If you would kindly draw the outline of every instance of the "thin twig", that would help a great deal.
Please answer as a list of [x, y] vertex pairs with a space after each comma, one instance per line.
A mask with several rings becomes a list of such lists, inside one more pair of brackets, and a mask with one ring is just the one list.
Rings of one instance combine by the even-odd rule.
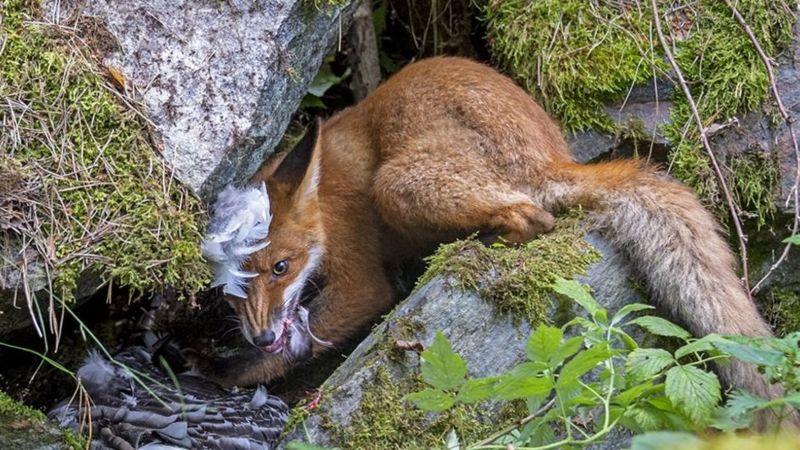
[[701, 142], [710, 160], [727, 203], [740, 245], [740, 251], [742, 271], [742, 282], [749, 298], [750, 292], [748, 274], [747, 251], [746, 244], [747, 238], [743, 231], [741, 223], [737, 213], [737, 209], [729, 190], [723, 173], [709, 144], [705, 127], [699, 114], [698, 109], [685, 79], [675, 60], [662, 30], [660, 16], [656, 0], [650, 0], [653, 11], [654, 22], [659, 40], [669, 62], [677, 76], [679, 84], [689, 104], [700, 135]]
[[[793, 145], [795, 160], [795, 178], [793, 187], [790, 194], [793, 196], [794, 206], [794, 217], [792, 229], [792, 235], [796, 235], [800, 226], [800, 203], [798, 200], [798, 192], [800, 185], [800, 148], [796, 134], [793, 125], [794, 120], [785, 107], [780, 96], [772, 66], [771, 60], [765, 52], [759, 41], [746, 21], [733, 4], [728, 0], [724, 0], [726, 4], [731, 10], [734, 16], [750, 39], [765, 66], [770, 84], [771, 91], [780, 113], [789, 130]], [[778, 259], [772, 264], [767, 272], [753, 287], [751, 293], [757, 291], [761, 286], [786, 259], [793, 244], [787, 243]]]
[[468, 448], [481, 447], [492, 443], [499, 438], [526, 424], [531, 421], [540, 416], [548, 410], [554, 405], [556, 399], [554, 397], [544, 405], [536, 411], [525, 417], [514, 422], [509, 426], [470, 446]]

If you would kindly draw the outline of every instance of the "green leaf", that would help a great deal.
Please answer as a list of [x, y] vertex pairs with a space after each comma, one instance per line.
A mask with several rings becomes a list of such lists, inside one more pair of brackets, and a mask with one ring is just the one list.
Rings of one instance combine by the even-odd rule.
[[349, 69], [341, 76], [337, 76], [333, 73], [329, 64], [324, 64], [319, 70], [310, 84], [307, 91], [308, 93], [317, 97], [321, 97], [334, 85], [341, 83], [346, 77], [350, 75], [350, 71]]
[[500, 379], [495, 387], [495, 391], [494, 395], [501, 400], [509, 400], [520, 399], [537, 396], [542, 396], [548, 394], [553, 387], [550, 379], [542, 377], [537, 378], [525, 377], [517, 377], [512, 375], [508, 375]]
[[729, 354], [734, 357], [742, 361], [763, 366], [771, 366], [780, 364], [784, 357], [783, 353], [770, 349], [761, 347], [757, 347], [753, 344], [749, 345], [741, 344], [728, 340], [719, 340], [713, 342], [714, 346], [718, 349]]
[[421, 374], [424, 381], [434, 387], [442, 390], [455, 389], [464, 383], [467, 372], [467, 366], [465, 361], [457, 354], [452, 349], [448, 341], [440, 331], [437, 331], [433, 344], [421, 353]]
[[627, 316], [631, 313], [640, 311], [645, 310], [655, 309], [655, 307], [651, 305], [644, 304], [638, 303], [632, 303], [624, 306], [618, 310], [616, 314], [612, 318], [611, 324], [614, 325], [618, 323]]
[[701, 445], [703, 441], [693, 434], [684, 432], [660, 431], [655, 432], [651, 432], [640, 435], [634, 437], [631, 443], [631, 450], [661, 450], [690, 448]]
[[633, 402], [643, 397], [649, 391], [654, 390], [658, 390], [658, 388], [654, 388], [653, 382], [649, 380], [646, 382], [636, 385], [617, 394], [614, 399], [615, 403], [621, 406], [627, 406]]
[[568, 280], [563, 278], [559, 278], [554, 285], [555, 292], [566, 296], [576, 302], [593, 317], [600, 308], [595, 300], [580, 283], [574, 280]]
[[548, 363], [540, 362], [526, 362], [518, 365], [511, 371], [511, 374], [518, 377], [537, 377], [543, 374], [544, 371], [550, 368], [550, 366]]
[[639, 325], [650, 333], [656, 335], [660, 336], [675, 337], [683, 339], [688, 339], [692, 336], [688, 332], [679, 326], [662, 318], [654, 316], [642, 316], [631, 321], [628, 323]]
[[794, 393], [796, 394], [789, 395], [785, 397], [784, 398], [785, 402], [791, 405], [796, 408], [800, 408], [800, 393]]
[[626, 363], [628, 373], [638, 380], [643, 380], [651, 378], [658, 374], [675, 362], [673, 356], [668, 352], [662, 349], [650, 348], [638, 348], [631, 352]]
[[630, 418], [642, 431], [648, 431], [660, 429], [663, 429], [664, 425], [668, 420], [665, 413], [657, 408], [647, 404], [638, 405], [629, 409], [625, 412], [625, 416]]
[[439, 389], [430, 389], [430, 388], [419, 392], [415, 392], [407, 395], [405, 398], [413, 403], [419, 408], [426, 411], [435, 412], [445, 411], [454, 405], [454, 400], [453, 396]]
[[462, 385], [456, 397], [456, 402], [471, 403], [479, 402], [486, 399], [492, 395], [494, 391], [494, 386], [497, 382], [499, 378], [497, 377], [486, 377], [488, 378], [469, 379]]
[[548, 362], [551, 355], [559, 348], [564, 333], [561, 329], [545, 325], [540, 325], [530, 337], [527, 346], [527, 358], [532, 361]]
[[733, 416], [738, 416], [746, 414], [762, 407], [766, 405], [769, 402], [751, 393], [742, 390], [738, 390], [730, 394], [724, 409], [728, 411]]
[[665, 385], [665, 393], [673, 404], [698, 424], [706, 423], [715, 408], [721, 400], [721, 390], [719, 381], [715, 375], [693, 366], [676, 366], [667, 371]]
[[702, 352], [707, 352], [715, 348], [713, 342], [718, 341], [725, 340], [725, 338], [716, 334], [710, 334], [698, 339], [694, 340], [682, 346], [675, 351], [675, 358], [679, 359], [691, 354]]
[[316, 108], [326, 108], [327, 106], [320, 98], [312, 94], [306, 94], [301, 101], [299, 106], [301, 109]]
[[800, 234], [796, 235], [794, 235], [787, 238], [782, 241], [785, 243], [789, 243], [800, 246]]
[[573, 355], [583, 347], [583, 336], [575, 336], [563, 342], [550, 357], [549, 363], [551, 367], [556, 367], [562, 363], [565, 360]]
[[611, 357], [612, 353], [605, 342], [578, 353], [568, 362], [564, 365], [560, 372], [557, 385], [562, 388], [578, 382], [579, 378], [594, 368], [601, 362]]

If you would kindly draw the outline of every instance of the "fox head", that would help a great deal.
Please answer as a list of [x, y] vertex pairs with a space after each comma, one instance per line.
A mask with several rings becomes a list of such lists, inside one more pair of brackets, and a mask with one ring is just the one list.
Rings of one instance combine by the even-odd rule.
[[322, 262], [325, 237], [321, 222], [317, 192], [320, 176], [319, 123], [290, 151], [274, 156], [263, 166], [252, 180], [261, 184], [244, 189], [228, 188], [220, 194], [215, 205], [208, 236], [203, 245], [204, 254], [215, 266], [215, 286], [223, 285], [227, 300], [237, 312], [244, 337], [252, 344], [269, 353], [281, 353], [296, 360], [309, 355], [312, 339], [323, 345], [328, 343], [315, 337], [309, 327], [308, 310], [299, 303], [305, 287], [313, 283], [312, 278]]

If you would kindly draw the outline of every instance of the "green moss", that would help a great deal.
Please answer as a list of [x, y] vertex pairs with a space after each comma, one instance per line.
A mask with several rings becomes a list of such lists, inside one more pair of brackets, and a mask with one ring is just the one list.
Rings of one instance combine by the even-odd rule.
[[415, 407], [403, 399], [406, 394], [424, 389], [425, 385], [416, 375], [398, 380], [394, 378], [383, 368], [379, 368], [376, 372], [375, 378], [363, 392], [360, 406], [347, 427], [339, 427], [323, 415], [323, 425], [331, 434], [334, 444], [346, 449], [409, 449], [438, 448], [442, 446], [449, 432], [454, 429], [462, 442], [473, 442], [485, 437], [500, 427], [505, 426], [526, 413], [523, 405], [511, 402], [501, 410], [489, 413], [491, 407], [486, 405], [459, 405], [444, 413], [439, 414], [427, 413]]
[[[723, 2], [704, 1], [699, 3], [692, 34], [689, 38], [678, 43], [675, 54], [676, 59], [689, 84], [700, 115], [706, 126], [744, 112], [756, 110], [769, 96], [769, 82], [765, 68], [750, 40]], [[671, 112], [670, 122], [661, 131], [674, 144], [672, 170], [674, 175], [696, 190], [707, 204], [716, 205], [719, 212], [723, 213], [720, 191], [708, 159], [699, 141], [699, 135], [686, 98], [679, 95]], [[778, 3], [767, 4], [757, 0], [743, 0], [736, 3], [738, 10], [752, 28], [767, 54], [773, 55], [791, 42], [794, 14]], [[772, 214], [774, 207], [769, 199], [775, 183], [768, 181], [758, 190], [759, 183], [770, 177], [772, 163], [755, 170], [760, 178], [754, 183], [751, 177], [754, 164], [741, 164], [731, 161], [727, 176], [729, 183], [740, 192], [741, 205], [751, 209], [761, 224]]]
[[202, 289], [210, 275], [199, 250], [203, 213], [200, 203], [189, 191], [174, 180], [151, 146], [146, 126], [132, 110], [121, 105], [100, 73], [95, 56], [66, 29], [45, 26], [35, 20], [31, 1], [3, 0], [3, 32], [7, 38], [0, 57], [0, 121], [14, 125], [0, 139], [3, 156], [28, 169], [24, 183], [35, 188], [36, 197], [23, 207], [32, 209], [37, 223], [30, 223], [25, 234], [43, 250], [42, 259], [52, 264], [55, 292], [68, 300], [73, 294], [79, 274], [89, 269], [107, 281], [113, 280], [136, 291], [159, 290], [168, 285], [189, 293]]
[[527, 90], [535, 95], [547, 110], [560, 119], [563, 126], [571, 131], [594, 127], [612, 132], [612, 122], [603, 111], [603, 104], [608, 100], [622, 97], [633, 85], [642, 83], [653, 76], [652, 65], [664, 68], [664, 63], [654, 56], [648, 26], [650, 22], [647, 10], [643, 8], [627, 10], [617, 8], [614, 2], [588, 2], [584, 0], [546, 0], [533, 2], [526, 0], [505, 0], [488, 3], [485, 9], [488, 39], [494, 59], [523, 85]]
[[428, 258], [429, 267], [418, 282], [418, 287], [438, 275], [452, 275], [460, 288], [479, 292], [482, 297], [493, 304], [500, 313], [507, 314], [518, 320], [525, 320], [534, 325], [543, 320], [555, 280], [560, 277], [569, 278], [585, 273], [589, 266], [601, 257], [583, 238], [585, 231], [580, 225], [584, 215], [577, 209], [557, 219], [555, 229], [523, 245], [512, 247], [501, 245], [486, 246], [473, 238], [442, 245], [433, 256]]
[[777, 208], [775, 201], [779, 180], [779, 169], [777, 160], [766, 153], [758, 151], [735, 155], [729, 162], [731, 177], [731, 184], [735, 199], [741, 210], [740, 214], [755, 221], [758, 231], [774, 218]]
[[17, 402], [12, 399], [6, 394], [0, 390], [0, 416], [9, 417], [14, 417], [21, 419], [31, 420], [37, 422], [44, 422], [47, 420], [45, 416], [41, 411], [28, 407]]
[[[623, 99], [629, 88], [669, 72], [658, 40], [653, 31], [653, 13], [648, 2], [631, 3], [546, 0], [542, 1], [509, 0], [488, 3], [485, 9], [490, 47], [495, 60], [542, 102], [545, 108], [559, 119], [567, 130], [573, 131], [591, 127], [610, 130], [612, 123], [602, 110], [604, 102]], [[697, 2], [659, 2], [664, 25], [672, 28], [668, 34], [677, 62], [689, 85], [704, 125], [724, 121], [737, 114], [758, 109], [769, 97], [767, 73], [755, 48], [724, 2], [701, 0]], [[669, 167], [675, 176], [696, 190], [699, 196], [723, 218], [728, 214], [720, 197], [720, 190], [708, 159], [700, 144], [698, 131], [692, 119], [689, 104], [677, 88], [669, 122], [660, 132], [673, 144]], [[773, 57], [791, 42], [794, 13], [784, 2], [765, 2], [761, 0], [739, 0], [734, 3], [755, 34], [767, 54]], [[727, 174], [730, 184], [737, 190], [744, 207], [762, 223], [772, 214], [771, 184], [759, 185], [751, 176], [752, 165], [738, 165], [729, 160], [731, 169]], [[759, 177], [768, 177], [769, 165], [756, 170]]]
[[76, 450], [86, 448], [86, 444], [82, 439], [78, 438], [69, 430], [58, 430], [55, 425], [49, 424], [47, 419], [41, 411], [28, 407], [16, 402], [0, 390], [0, 448], [40, 448], [63, 445], [63, 447]]
[[763, 302], [765, 315], [775, 328], [777, 334], [781, 336], [800, 330], [800, 292], [780, 287], [776, 287], [769, 290]]

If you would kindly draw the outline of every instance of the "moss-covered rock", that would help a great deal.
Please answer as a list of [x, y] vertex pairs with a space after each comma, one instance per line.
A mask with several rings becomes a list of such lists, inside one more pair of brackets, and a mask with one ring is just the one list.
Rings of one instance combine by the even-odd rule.
[[48, 421], [42, 412], [23, 405], [16, 402], [0, 390], [0, 448], [7, 449], [29, 449], [34, 450], [71, 448], [76, 450], [84, 447], [81, 440], [68, 431], [60, 430]]
[[[588, 234], [580, 225], [580, 212], [557, 219], [556, 230], [520, 247], [493, 246], [487, 248], [472, 240], [443, 245], [430, 260], [430, 266], [416, 290], [387, 316], [320, 388], [320, 402], [307, 402], [296, 407], [284, 443], [294, 439], [343, 448], [440, 448], [453, 431], [462, 444], [475, 443], [527, 414], [526, 406], [513, 404], [500, 409], [491, 403], [474, 407], [461, 406], [442, 414], [425, 413], [404, 399], [405, 395], [421, 389], [418, 349], [430, 345], [436, 332], [442, 331], [456, 352], [466, 359], [470, 377], [486, 377], [506, 372], [525, 359], [526, 343], [532, 328], [543, 320], [561, 325], [579, 314], [574, 304], [552, 300], [551, 285], [557, 276], [570, 277], [577, 275], [596, 288], [595, 297], [612, 311], [627, 303], [641, 301], [631, 286], [629, 266], [594, 233]], [[605, 257], [601, 261], [596, 245]]]
[[506, 246], [499, 242], [488, 247], [475, 239], [462, 240], [440, 246], [436, 253], [427, 259], [428, 269], [417, 282], [418, 286], [425, 284], [436, 276], [452, 276], [460, 289], [476, 291], [496, 308], [498, 312], [508, 315], [516, 320], [524, 320], [532, 324], [540, 323], [546, 314], [553, 285], [558, 278], [570, 278], [577, 275], [584, 275], [589, 266], [601, 257], [584, 239], [581, 221], [585, 217], [580, 210], [575, 210], [559, 218], [555, 229], [547, 235], [518, 246]]
[[[14, 185], [22, 193], [0, 203], [2, 214], [17, 217], [17, 221], [0, 229], [29, 243], [29, 248], [36, 249], [36, 258], [46, 264], [53, 294], [65, 300], [72, 298], [80, 274], [88, 270], [98, 273], [103, 282], [113, 281], [131, 287], [134, 292], [157, 291], [168, 285], [187, 292], [194, 292], [205, 286], [209, 272], [200, 254], [199, 243], [203, 226], [203, 211], [199, 201], [175, 180], [152, 147], [147, 123], [123, 98], [109, 77], [104, 76], [95, 56], [86, 44], [93, 36], [79, 36], [72, 30], [44, 24], [38, 18], [37, 3], [19, 0], [2, 0], [4, 42], [0, 56], [0, 119], [6, 131], [0, 134], [0, 167], [20, 167]], [[3, 260], [3, 265], [17, 265], [18, 261]]]
[[[613, 100], [626, 100], [632, 89], [648, 80], [668, 78], [668, 70], [653, 24], [653, 13], [649, 2], [573, 1], [537, 1], [512, 0], [488, 3], [485, 9], [490, 47], [494, 59], [535, 96], [570, 131], [592, 128], [619, 133], [620, 124], [612, 122], [603, 106]], [[659, 2], [660, 11], [679, 66], [687, 80], [705, 126], [726, 122], [730, 117], [759, 109], [770, 94], [766, 69], [751, 41], [724, 2], [703, 0], [698, 2]], [[673, 146], [669, 161], [671, 172], [691, 187], [725, 219], [726, 213], [718, 185], [700, 142], [687, 100], [676, 89], [669, 121], [659, 130]], [[795, 13], [785, 3], [744, 0], [735, 2], [736, 7], [753, 30], [765, 52], [773, 57], [792, 42]], [[775, 158], [761, 158], [759, 170], [752, 172], [753, 164], [739, 164], [731, 157], [726, 175], [746, 213], [755, 215], [762, 224], [774, 211], [775, 184], [764, 182], [763, 176], [775, 169]], [[751, 175], [762, 177], [755, 182]]]

